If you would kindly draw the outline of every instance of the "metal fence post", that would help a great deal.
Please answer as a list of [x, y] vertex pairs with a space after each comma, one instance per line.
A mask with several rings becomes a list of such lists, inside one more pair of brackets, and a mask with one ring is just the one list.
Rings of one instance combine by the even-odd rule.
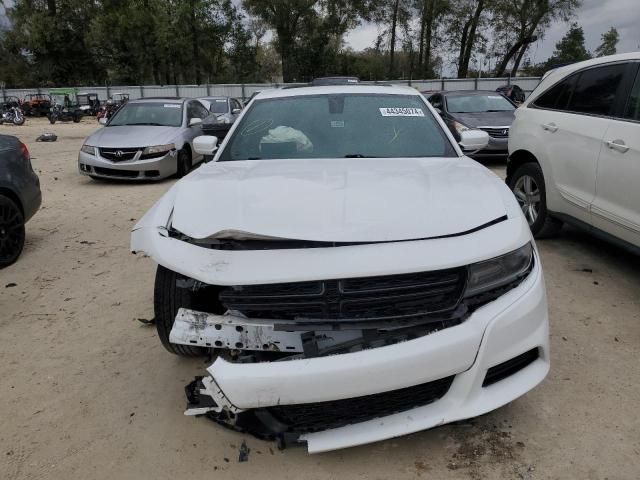
[[110, 89], [108, 84], [106, 84], [106, 99], [108, 100], [110, 97]]
[[474, 89], [477, 90], [478, 90], [478, 79], [476, 76], [474, 79]]
[[206, 85], [206, 92], [207, 96], [211, 96], [210, 89], [210, 85], [208, 82]]
[[140, 85], [139, 87], [140, 93], [140, 98], [144, 98], [144, 86]]
[[446, 90], [445, 85], [445, 78], [443, 78], [445, 77], [441, 78], [441, 89], [442, 91]]
[[246, 97], [245, 85], [244, 82], [241, 86], [242, 97], [243, 101], [247, 98]]
[[176, 97], [180, 97], [180, 94], [179, 85], [176, 84], [175, 87]]

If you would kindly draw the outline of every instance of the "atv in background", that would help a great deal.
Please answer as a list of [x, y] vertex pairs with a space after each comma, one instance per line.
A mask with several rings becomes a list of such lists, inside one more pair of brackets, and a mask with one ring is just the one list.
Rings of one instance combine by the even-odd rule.
[[27, 94], [21, 104], [21, 108], [25, 115], [28, 116], [38, 117], [49, 114], [52, 104], [51, 96], [48, 94], [43, 94], [39, 93], [37, 94]]
[[77, 93], [76, 97], [78, 108], [82, 111], [84, 115], [95, 116], [97, 115], [101, 108], [101, 104], [97, 93]]

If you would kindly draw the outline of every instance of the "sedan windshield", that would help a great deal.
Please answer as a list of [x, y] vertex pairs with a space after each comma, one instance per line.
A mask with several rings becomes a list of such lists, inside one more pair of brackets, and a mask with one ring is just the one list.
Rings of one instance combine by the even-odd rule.
[[489, 94], [485, 95], [455, 95], [446, 97], [448, 113], [477, 113], [503, 111], [512, 111], [516, 108], [506, 99], [500, 95], [494, 95]]
[[178, 103], [146, 102], [142, 103], [129, 103], [116, 112], [107, 126], [133, 126], [138, 125], [178, 127], [182, 125], [182, 105]]
[[450, 141], [421, 98], [415, 95], [348, 94], [326, 94], [255, 100], [241, 121], [220, 157], [220, 161], [296, 158], [353, 158], [446, 157], [457, 156]]

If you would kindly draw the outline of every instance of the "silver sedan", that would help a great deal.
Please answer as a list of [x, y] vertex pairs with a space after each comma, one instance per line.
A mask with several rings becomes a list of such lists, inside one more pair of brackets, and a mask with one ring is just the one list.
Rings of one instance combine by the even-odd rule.
[[180, 177], [189, 172], [192, 167], [204, 158], [193, 150], [192, 142], [195, 137], [201, 134], [200, 124], [210, 113], [201, 102], [195, 99], [171, 98], [150, 98], [130, 101], [106, 122], [105, 126], [88, 137], [81, 148], [78, 160], [80, 173], [95, 178], [105, 178], [135, 180], [159, 180], [176, 174]]

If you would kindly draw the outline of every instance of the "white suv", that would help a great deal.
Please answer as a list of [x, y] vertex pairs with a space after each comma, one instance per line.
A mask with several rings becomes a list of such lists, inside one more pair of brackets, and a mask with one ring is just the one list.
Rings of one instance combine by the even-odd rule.
[[510, 159], [507, 170], [507, 183], [515, 194], [535, 236], [547, 236], [558, 231], [564, 221], [586, 228], [596, 234], [637, 252], [640, 248], [640, 52], [595, 59], [560, 68], [549, 73], [530, 97], [517, 111], [510, 135], [509, 147]]

